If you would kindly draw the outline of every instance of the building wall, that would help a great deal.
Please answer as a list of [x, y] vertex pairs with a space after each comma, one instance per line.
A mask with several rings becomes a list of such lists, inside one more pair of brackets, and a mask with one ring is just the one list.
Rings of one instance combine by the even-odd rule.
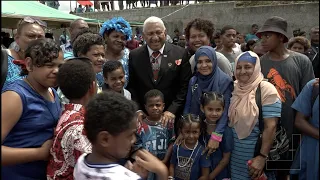
[[195, 18], [202, 18], [210, 20], [215, 24], [215, 29], [220, 29], [226, 25], [233, 25], [240, 33], [245, 33], [249, 32], [253, 23], [257, 23], [260, 27], [268, 17], [275, 16], [279, 16], [285, 18], [288, 22], [288, 30], [292, 35], [292, 30], [298, 28], [307, 32], [314, 26], [319, 24], [319, 2], [286, 5], [268, 6], [242, 7], [235, 7], [234, 2], [215, 2], [217, 3], [202, 4], [191, 4], [183, 9], [183, 6], [174, 6], [154, 8], [147, 8], [131, 9], [119, 11], [91, 12], [93, 13], [76, 14], [81, 16], [105, 21], [106, 20], [116, 16], [121, 16], [130, 22], [131, 21], [143, 22], [148, 16], [156, 16], [162, 18], [166, 25], [169, 35], [173, 35], [174, 28], [178, 28], [182, 32], [187, 23]]

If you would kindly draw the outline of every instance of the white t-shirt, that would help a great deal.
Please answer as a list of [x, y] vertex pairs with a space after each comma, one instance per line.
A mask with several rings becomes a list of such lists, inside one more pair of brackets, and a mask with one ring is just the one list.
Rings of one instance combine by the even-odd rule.
[[86, 159], [87, 153], [83, 153], [78, 159], [74, 169], [73, 175], [75, 180], [86, 180], [91, 179], [98, 180], [102, 180], [106, 179], [111, 180], [143, 180], [140, 176], [133, 172], [118, 164], [98, 164], [100, 165], [95, 164], [91, 164], [87, 163], [85, 157]]

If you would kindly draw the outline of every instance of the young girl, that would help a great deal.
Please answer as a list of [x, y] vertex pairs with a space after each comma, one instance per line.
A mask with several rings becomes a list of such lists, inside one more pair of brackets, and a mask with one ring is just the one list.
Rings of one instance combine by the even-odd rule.
[[[204, 122], [205, 131], [201, 135], [199, 141], [203, 146], [207, 146], [207, 143], [211, 137], [212, 132], [215, 132], [216, 126], [224, 111], [224, 96], [216, 92], [209, 92], [203, 94], [201, 100], [201, 111], [204, 112], [206, 119], [202, 122]], [[227, 125], [221, 142], [221, 145], [214, 153], [210, 154], [209, 158], [211, 166], [210, 167], [210, 172], [209, 179], [211, 180], [215, 179], [216, 180], [221, 180], [225, 178], [230, 178], [230, 174], [228, 170], [228, 166], [232, 149], [233, 149], [233, 135], [231, 130]]]
[[107, 90], [111, 90], [122, 94], [128, 99], [131, 100], [131, 94], [128, 90], [124, 89], [124, 86], [126, 82], [124, 68], [123, 70], [123, 65], [118, 61], [114, 61], [110, 60], [105, 63], [103, 67], [104, 85], [103, 83], [102, 89], [103, 91]]
[[171, 157], [170, 167], [169, 172], [169, 179], [182, 180], [191, 179], [189, 180], [200, 179], [207, 179], [209, 175], [209, 171], [210, 163], [209, 159], [206, 159], [205, 155], [201, 155], [204, 148], [198, 141], [200, 135], [202, 131], [203, 124], [200, 120], [199, 116], [194, 115], [190, 114], [185, 114], [180, 120], [180, 125], [179, 130], [183, 136], [183, 140], [181, 145], [174, 145], [173, 149], [173, 153]]

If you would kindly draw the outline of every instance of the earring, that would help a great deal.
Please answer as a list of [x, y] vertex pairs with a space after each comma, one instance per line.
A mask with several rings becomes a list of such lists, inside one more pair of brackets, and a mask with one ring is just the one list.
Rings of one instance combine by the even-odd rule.
[[17, 43], [14, 47], [14, 51], [17, 52], [21, 51], [20, 50], [20, 48], [18, 44]]

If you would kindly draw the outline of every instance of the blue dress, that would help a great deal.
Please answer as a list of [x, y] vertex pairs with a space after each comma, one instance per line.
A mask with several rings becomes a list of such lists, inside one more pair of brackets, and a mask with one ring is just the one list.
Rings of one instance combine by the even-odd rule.
[[[3, 88], [2, 92], [9, 91], [14, 91], [20, 96], [23, 106], [23, 111], [21, 117], [9, 133], [1, 145], [16, 148], [34, 148], [41, 147], [45, 141], [53, 137], [53, 131], [57, 123], [61, 113], [61, 109], [59, 99], [56, 91], [52, 88], [55, 98], [54, 102], [47, 101], [30, 87], [24, 80], [18, 80]], [[46, 179], [46, 171], [47, 161], [36, 161], [32, 162], [7, 166], [2, 166], [1, 173], [1, 177], [5, 180], [39, 180]]]
[[[243, 139], [239, 139], [236, 132], [234, 128], [232, 128], [233, 134], [234, 144], [234, 148], [231, 154], [230, 166], [231, 168], [231, 179], [240, 180], [251, 180], [251, 176], [250, 178], [248, 168], [247, 164], [247, 161], [253, 158], [254, 154], [255, 146], [258, 139], [258, 137], [260, 133], [258, 122], [253, 129], [250, 135], [247, 137]], [[281, 103], [279, 99], [278, 101], [273, 104], [267, 105], [263, 105], [262, 108], [263, 118], [280, 117], [281, 115]], [[265, 174], [268, 176], [268, 180], [275, 180], [275, 173], [271, 172]]]
[[13, 63], [14, 57], [13, 57], [10, 55], [8, 55], [8, 70], [6, 78], [4, 85], [4, 87], [13, 82], [17, 80], [19, 80], [23, 78], [23, 76], [20, 76], [21, 68], [21, 67]]
[[[221, 143], [216, 151], [210, 155], [209, 159], [211, 164], [210, 169], [210, 173], [215, 169], [222, 159], [223, 157], [223, 153], [228, 153], [232, 151], [233, 149], [233, 133], [230, 127], [227, 126], [225, 129]], [[222, 180], [225, 178], [230, 178], [230, 170], [229, 165], [224, 169], [217, 175], [215, 179], [218, 180]], [[205, 148], [207, 144], [207, 142], [210, 140], [210, 136], [212, 135], [207, 135], [205, 136], [201, 135], [199, 139], [199, 141]]]
[[[179, 150], [177, 145], [173, 145], [173, 152], [171, 158], [170, 163], [174, 165], [174, 179], [177, 180], [196, 180], [201, 177], [201, 168], [209, 168], [210, 166], [210, 160], [206, 159], [206, 155], [201, 155], [202, 151], [204, 150], [203, 146], [199, 143], [195, 149], [193, 154], [192, 155], [192, 150], [186, 149], [181, 146], [179, 146]], [[180, 165], [184, 167], [179, 167], [178, 162], [180, 162]]]
[[[294, 162], [292, 166], [291, 174], [299, 174], [299, 180], [319, 180], [319, 140], [309, 136], [303, 136], [301, 141], [300, 148], [297, 150], [296, 155]], [[312, 102], [311, 104], [313, 84], [316, 80], [311, 80], [305, 86], [302, 91], [296, 99], [292, 106], [292, 108], [305, 115], [306, 116], [310, 116], [309, 123], [315, 128], [319, 129], [319, 95], [317, 98], [312, 108]], [[301, 167], [298, 166], [301, 164]]]

